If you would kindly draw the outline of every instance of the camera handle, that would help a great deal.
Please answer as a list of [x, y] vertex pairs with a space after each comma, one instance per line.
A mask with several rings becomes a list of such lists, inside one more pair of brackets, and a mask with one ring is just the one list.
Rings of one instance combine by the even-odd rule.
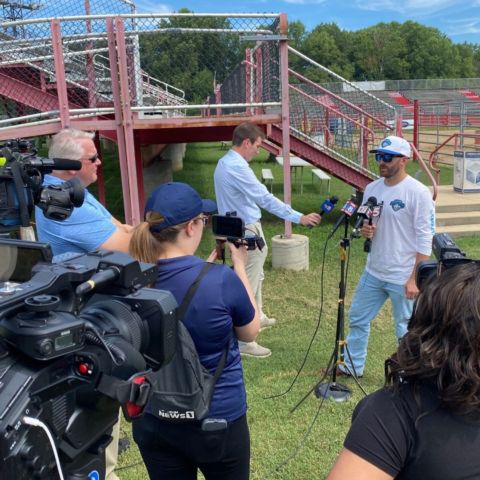
[[121, 404], [124, 415], [127, 421], [137, 418], [143, 414], [143, 410], [149, 399], [152, 392], [152, 383], [150, 379], [151, 371], [135, 373], [126, 381], [103, 373], [96, 388], [97, 391], [117, 401]]

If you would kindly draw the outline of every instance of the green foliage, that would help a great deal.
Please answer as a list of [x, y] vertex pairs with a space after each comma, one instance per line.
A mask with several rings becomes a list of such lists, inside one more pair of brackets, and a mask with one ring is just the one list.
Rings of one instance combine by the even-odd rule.
[[[140, 35], [140, 48], [142, 64], [142, 68], [151, 75], [161, 80], [185, 91], [187, 100], [194, 103], [204, 103], [206, 97], [213, 92], [213, 81], [221, 83], [240, 62], [243, 55], [237, 35], [216, 32], [208, 33], [201, 33], [192, 29], [227, 29], [231, 27], [228, 19], [209, 17], [173, 17], [160, 20], [157, 29], [153, 32]], [[180, 13], [189, 13], [189, 9], [181, 9]]]
[[[292, 22], [290, 33], [292, 46], [323, 65], [348, 79], [355, 80], [405, 79], [432, 78], [463, 78], [480, 76], [480, 58], [479, 45], [467, 43], [455, 44], [436, 28], [428, 27], [412, 21], [401, 24], [397, 22], [381, 23], [354, 32], [342, 30], [334, 23], [320, 24], [310, 32], [306, 32], [304, 25], [300, 22]], [[293, 68], [308, 75], [310, 69], [296, 59]], [[308, 77], [318, 81], [325, 80], [318, 71]]]

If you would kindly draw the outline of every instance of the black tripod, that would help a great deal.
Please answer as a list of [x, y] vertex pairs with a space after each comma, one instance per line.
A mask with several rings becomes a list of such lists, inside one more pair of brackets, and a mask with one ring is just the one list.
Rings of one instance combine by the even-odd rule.
[[359, 382], [354, 368], [351, 370], [345, 362], [345, 353], [347, 354], [351, 364], [353, 365], [345, 338], [344, 333], [345, 300], [346, 284], [346, 274], [345, 270], [347, 259], [347, 253], [350, 246], [350, 240], [348, 236], [349, 217], [345, 217], [343, 222], [344, 224], [344, 236], [340, 242], [340, 271], [339, 294], [337, 313], [337, 318], [335, 344], [327, 370], [325, 378], [331, 375], [331, 381], [317, 384], [314, 389], [315, 395], [319, 398], [331, 399], [340, 402], [348, 400], [352, 394], [350, 389], [347, 386], [337, 383], [337, 368], [341, 365], [345, 372], [354, 379], [361, 390], [366, 394]]

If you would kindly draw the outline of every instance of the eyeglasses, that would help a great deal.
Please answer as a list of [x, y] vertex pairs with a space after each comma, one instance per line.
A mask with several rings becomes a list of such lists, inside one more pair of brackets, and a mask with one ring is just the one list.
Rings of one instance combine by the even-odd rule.
[[200, 220], [202, 221], [204, 226], [206, 226], [207, 225], [209, 221], [209, 217], [207, 215], [203, 215], [203, 216], [195, 218], [194, 221]]
[[99, 154], [97, 153], [92, 156], [85, 159], [89, 161], [92, 163], [92, 164], [96, 162], [99, 157]]
[[389, 163], [395, 158], [399, 158], [403, 157], [401, 155], [397, 155], [385, 153], [375, 153], [375, 158], [376, 162], [380, 162], [382, 161], [385, 163]]

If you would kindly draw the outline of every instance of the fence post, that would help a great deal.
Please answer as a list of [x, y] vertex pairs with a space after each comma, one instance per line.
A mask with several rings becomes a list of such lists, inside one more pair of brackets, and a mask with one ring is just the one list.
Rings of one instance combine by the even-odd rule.
[[419, 100], [415, 98], [414, 103], [414, 108], [413, 131], [413, 144], [415, 148], [414, 153], [413, 159], [418, 161], [418, 157], [416, 151], [420, 151], [419, 142], [420, 117], [420, 107]]
[[[288, 27], [286, 14], [280, 14], [280, 34], [286, 38], [279, 41], [280, 67], [281, 103], [282, 129], [282, 144], [284, 183], [284, 202], [291, 206], [291, 185], [290, 162], [289, 154], [290, 152], [290, 122], [289, 99], [288, 57]], [[292, 227], [291, 222], [285, 221], [285, 237], [290, 239], [292, 232]]]
[[69, 127], [70, 123], [68, 97], [65, 72], [65, 67], [64, 63], [60, 23], [58, 19], [52, 19], [50, 23], [52, 36], [52, 44], [54, 59], [56, 82], [58, 101], [59, 104], [60, 120], [62, 128]]

